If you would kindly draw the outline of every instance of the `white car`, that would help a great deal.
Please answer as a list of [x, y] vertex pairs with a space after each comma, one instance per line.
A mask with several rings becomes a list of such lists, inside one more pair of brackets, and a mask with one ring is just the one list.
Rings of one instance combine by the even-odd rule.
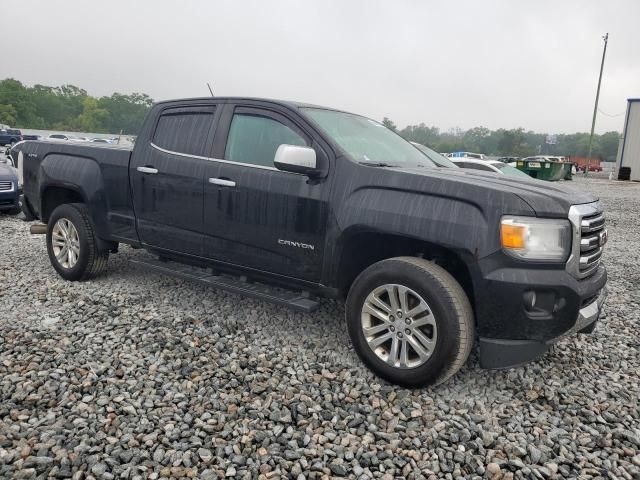
[[461, 168], [477, 170], [519, 177], [525, 177], [531, 179], [527, 174], [508, 164], [494, 160], [478, 160], [466, 158], [451, 158], [450, 160], [455, 164]]

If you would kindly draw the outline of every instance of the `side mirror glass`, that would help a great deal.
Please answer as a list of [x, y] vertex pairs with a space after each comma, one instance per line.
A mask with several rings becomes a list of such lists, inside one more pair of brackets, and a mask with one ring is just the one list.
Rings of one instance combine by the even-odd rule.
[[316, 153], [313, 148], [286, 144], [281, 144], [277, 150], [274, 159], [274, 164], [279, 170], [313, 176], [318, 174], [317, 165]]

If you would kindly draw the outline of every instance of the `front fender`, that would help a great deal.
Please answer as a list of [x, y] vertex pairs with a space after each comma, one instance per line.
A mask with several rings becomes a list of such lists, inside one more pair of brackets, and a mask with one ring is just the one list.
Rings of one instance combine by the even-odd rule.
[[343, 234], [355, 230], [367, 230], [407, 237], [427, 242], [450, 249], [464, 252], [475, 257], [484, 257], [500, 248], [497, 227], [503, 210], [499, 208], [483, 208], [479, 202], [448, 195], [392, 189], [380, 187], [366, 187], [354, 191], [335, 213], [339, 229]]

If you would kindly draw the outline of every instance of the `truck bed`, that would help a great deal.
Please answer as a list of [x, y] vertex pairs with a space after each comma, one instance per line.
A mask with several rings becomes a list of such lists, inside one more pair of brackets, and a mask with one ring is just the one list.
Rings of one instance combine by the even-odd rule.
[[45, 222], [49, 213], [47, 209], [47, 196], [52, 194], [52, 189], [59, 187], [68, 186], [70, 178], [82, 188], [77, 190], [78, 197], [90, 206], [95, 214], [96, 227], [103, 238], [136, 238], [132, 202], [129, 186], [129, 164], [132, 153], [132, 148], [116, 145], [66, 141], [44, 140], [42, 141], [28, 141], [21, 145], [25, 189], [24, 193], [34, 214]]

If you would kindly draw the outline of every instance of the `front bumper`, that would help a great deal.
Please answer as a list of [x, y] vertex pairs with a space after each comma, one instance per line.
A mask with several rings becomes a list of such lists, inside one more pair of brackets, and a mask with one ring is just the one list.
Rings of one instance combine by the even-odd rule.
[[15, 209], [19, 207], [19, 191], [15, 190], [10, 191], [0, 191], [0, 211], [7, 210], [11, 210]]
[[[599, 317], [607, 295], [606, 286], [606, 270], [602, 264], [592, 276], [583, 280], [577, 280], [564, 271], [515, 272], [516, 277], [510, 277], [503, 272], [498, 277], [490, 276], [485, 284], [487, 292], [482, 295], [490, 300], [476, 301], [480, 350], [480, 363], [483, 368], [506, 368], [520, 365], [540, 357], [555, 343], [564, 338], [579, 332], [592, 330]], [[538, 291], [538, 298], [547, 298], [549, 309], [526, 310], [523, 300], [527, 291]]]

